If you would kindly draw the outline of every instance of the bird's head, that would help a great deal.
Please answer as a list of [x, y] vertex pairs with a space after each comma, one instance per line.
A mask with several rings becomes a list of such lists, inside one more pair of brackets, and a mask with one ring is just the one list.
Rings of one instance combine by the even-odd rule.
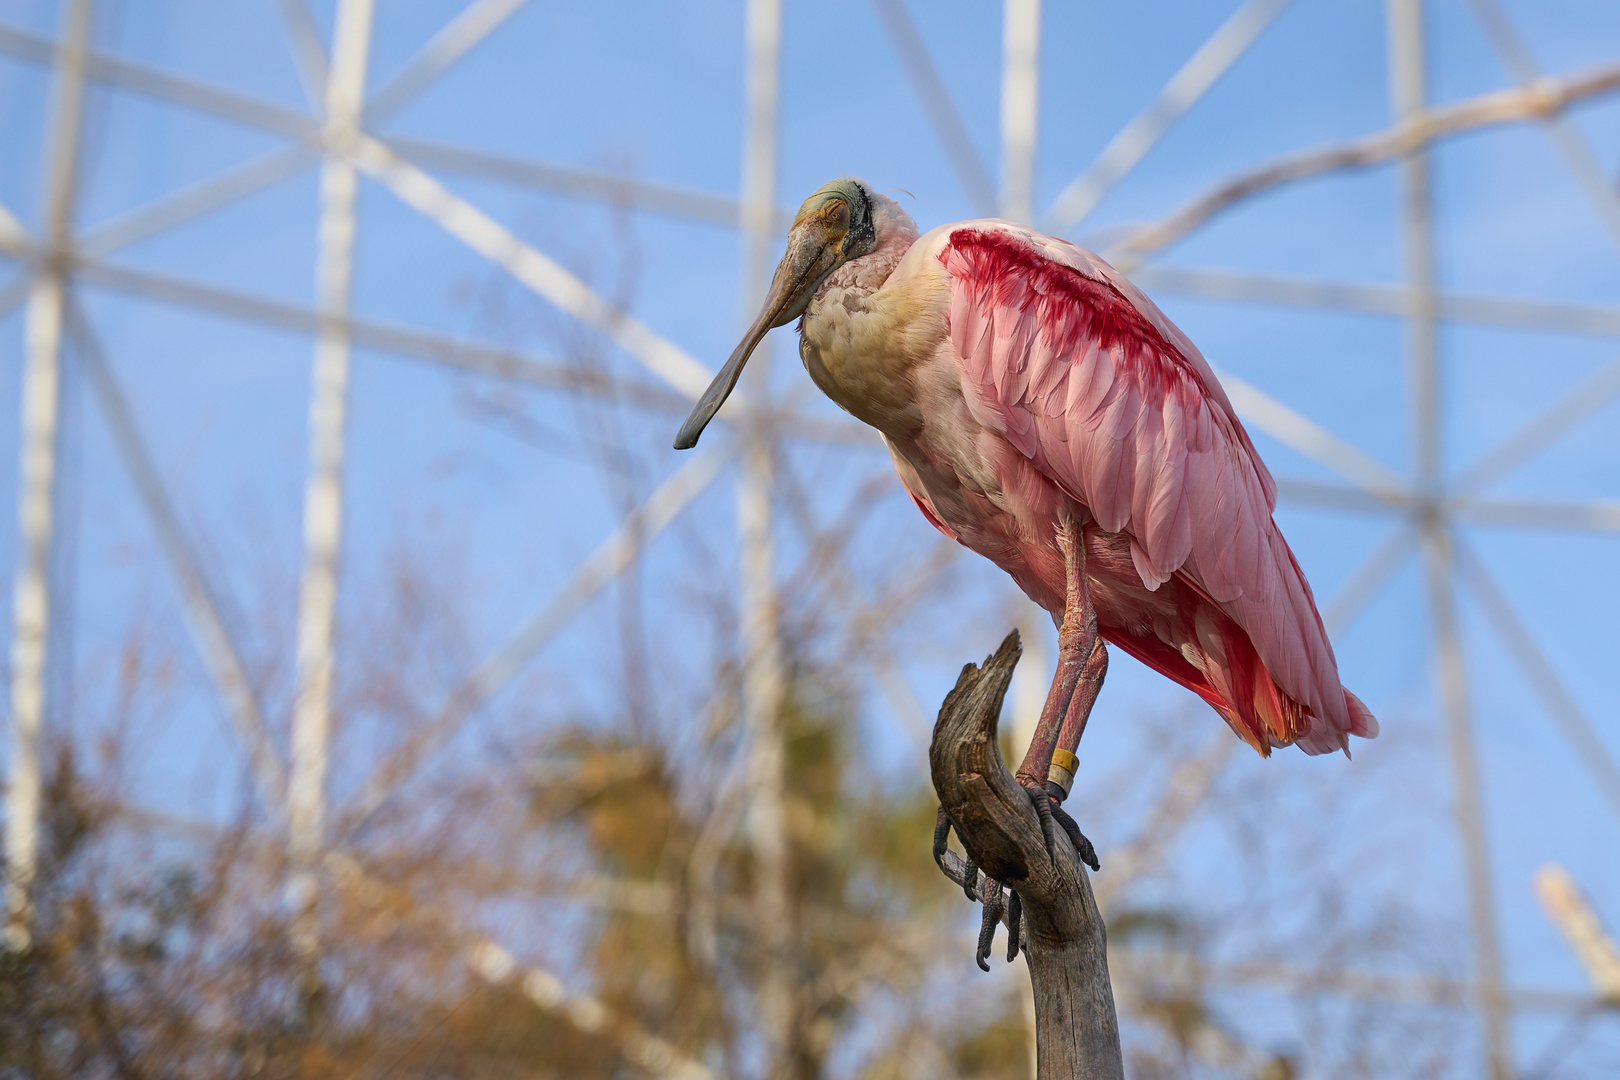
[[871, 194], [860, 181], [841, 177], [824, 185], [803, 202], [789, 232], [786, 250], [777, 268], [760, 313], [689, 415], [675, 439], [675, 449], [691, 448], [732, 391], [750, 355], [770, 329], [787, 324], [805, 312], [820, 285], [838, 266], [871, 253], [877, 247], [877, 226]]

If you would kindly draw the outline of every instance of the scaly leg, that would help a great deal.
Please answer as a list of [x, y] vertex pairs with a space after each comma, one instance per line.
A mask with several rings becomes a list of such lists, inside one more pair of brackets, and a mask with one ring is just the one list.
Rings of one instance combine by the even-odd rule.
[[1064, 555], [1066, 580], [1065, 608], [1058, 632], [1059, 656], [1054, 679], [1024, 759], [1014, 775], [1025, 787], [1041, 788], [1049, 777], [1053, 757], [1070, 705], [1097, 637], [1095, 613], [1092, 609], [1085, 574], [1085, 555], [1082, 527], [1073, 518], [1065, 516], [1058, 529], [1057, 542]]
[[1092, 650], [1085, 663], [1057, 737], [1046, 790], [1059, 803], [1065, 800], [1072, 789], [1077, 761], [1076, 751], [1105, 678], [1108, 666], [1108, 654], [1104, 641], [1098, 636], [1093, 639]]
[[1061, 806], [1072, 788], [1078, 761], [1075, 752], [1102, 684], [1108, 664], [1107, 649], [1102, 639], [1098, 636], [1072, 698], [1059, 735], [1048, 780], [1043, 793], [1052, 804], [1051, 813], [1055, 822], [1062, 827], [1075, 847], [1082, 861], [1095, 871], [1101, 869], [1094, 847], [1083, 834], [1074, 820]]

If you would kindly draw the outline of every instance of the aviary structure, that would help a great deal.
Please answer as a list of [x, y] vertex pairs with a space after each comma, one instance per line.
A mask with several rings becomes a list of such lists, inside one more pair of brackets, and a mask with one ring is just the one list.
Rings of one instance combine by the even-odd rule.
[[[798, 212], [762, 310], [683, 426], [674, 446], [689, 449], [724, 402], [766, 331], [800, 317], [800, 352], [811, 378], [835, 403], [880, 432], [906, 489], [935, 528], [1002, 567], [1059, 625], [1059, 663], [1033, 739], [1017, 775], [1044, 821], [1072, 789], [1078, 745], [1106, 673], [1108, 641], [1201, 696], [1258, 753], [1293, 743], [1312, 755], [1349, 749], [1349, 736], [1375, 737], [1377, 720], [1340, 682], [1333, 650], [1301, 568], [1272, 519], [1276, 488], [1213, 372], [1195, 346], [1141, 291], [1094, 253], [1019, 225], [990, 218], [942, 226], [922, 236], [899, 205], [855, 179], [838, 179], [815, 191]], [[1098, 865], [1090, 845], [1059, 807], [1055, 812], [1088, 863]]]

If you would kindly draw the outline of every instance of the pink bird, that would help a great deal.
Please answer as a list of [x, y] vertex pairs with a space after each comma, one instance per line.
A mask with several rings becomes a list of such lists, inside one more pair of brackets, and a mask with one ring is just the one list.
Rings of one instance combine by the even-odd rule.
[[[944, 225], [923, 236], [896, 202], [847, 177], [825, 185], [803, 202], [762, 311], [682, 428], [675, 446], [691, 447], [737, 381], [745, 361], [768, 330], [800, 317], [800, 353], [811, 378], [835, 403], [880, 432], [906, 489], [935, 528], [997, 564], [1059, 624], [1060, 662], [1033, 741], [1017, 774], [1044, 816], [1072, 787], [1078, 743], [1107, 670], [1106, 640], [1200, 696], [1260, 754], [1294, 743], [1310, 755], [1349, 749], [1349, 736], [1375, 737], [1377, 720], [1340, 682], [1334, 653], [1300, 565], [1272, 519], [1276, 487], [1209, 365], [1188, 338], [1136, 287], [1101, 258], [1070, 243], [997, 219]], [[1089, 844], [1058, 810], [1083, 856], [1096, 865]]]

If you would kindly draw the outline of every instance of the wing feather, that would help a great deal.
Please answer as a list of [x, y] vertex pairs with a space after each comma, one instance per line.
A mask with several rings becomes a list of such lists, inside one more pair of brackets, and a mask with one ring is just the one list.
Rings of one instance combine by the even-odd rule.
[[[1094, 254], [1006, 222], [983, 222], [954, 227], [937, 253], [950, 278], [949, 337], [974, 414], [1007, 440], [1041, 472], [1088, 508], [1102, 530], [1129, 534], [1131, 560], [1143, 585], [1154, 591], [1177, 574], [1222, 616], [1187, 611], [1183, 635], [1203, 664], [1210, 691], [1230, 703], [1227, 720], [1258, 748], [1294, 740], [1311, 753], [1344, 747], [1346, 733], [1376, 732], [1376, 719], [1339, 684], [1336, 662], [1308, 584], [1274, 522], [1275, 485], [1212, 371], [1192, 343], [1133, 285]], [[1172, 678], [1190, 679], [1184, 664]]]

